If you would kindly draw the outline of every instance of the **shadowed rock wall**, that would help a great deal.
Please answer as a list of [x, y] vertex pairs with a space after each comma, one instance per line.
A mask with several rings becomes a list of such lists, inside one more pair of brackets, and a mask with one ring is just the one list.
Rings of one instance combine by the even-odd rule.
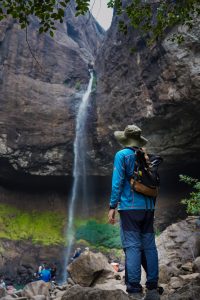
[[[127, 124], [135, 123], [143, 128], [145, 136], [149, 139], [148, 150], [152, 152], [160, 153], [164, 158], [163, 168], [167, 169], [179, 167], [185, 168], [189, 165], [198, 163], [200, 158], [200, 107], [199, 103], [200, 93], [200, 38], [199, 19], [190, 33], [184, 27], [179, 27], [168, 33], [162, 43], [155, 45], [148, 49], [145, 45], [145, 41], [131, 28], [125, 37], [118, 29], [118, 17], [114, 16], [111, 27], [106, 36], [96, 61], [97, 81], [97, 89], [93, 100], [96, 106], [94, 110], [95, 117], [93, 121], [96, 129], [94, 138], [91, 138], [96, 151], [92, 154], [95, 160], [95, 171], [100, 174], [111, 173], [113, 155], [120, 147], [115, 140], [113, 134], [114, 130], [123, 130]], [[185, 40], [180, 46], [169, 39], [176, 30], [183, 32]], [[94, 168], [94, 164], [91, 159], [91, 168]], [[137, 49], [132, 53], [132, 48]]]

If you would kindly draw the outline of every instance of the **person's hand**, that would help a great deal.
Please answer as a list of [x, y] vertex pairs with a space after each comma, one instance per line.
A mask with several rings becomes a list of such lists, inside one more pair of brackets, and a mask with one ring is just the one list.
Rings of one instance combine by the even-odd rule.
[[108, 215], [108, 222], [111, 224], [115, 224], [115, 209], [110, 209]]

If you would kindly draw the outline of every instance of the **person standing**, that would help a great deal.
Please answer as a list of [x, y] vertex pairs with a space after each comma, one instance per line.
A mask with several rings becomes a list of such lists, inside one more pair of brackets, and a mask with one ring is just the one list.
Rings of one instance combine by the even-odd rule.
[[81, 252], [81, 248], [76, 248], [76, 249], [72, 258], [72, 261], [79, 257], [80, 256], [82, 251]]
[[141, 134], [141, 129], [135, 125], [128, 125], [124, 131], [118, 131], [114, 132], [115, 137], [119, 143], [123, 146], [123, 149], [117, 152], [115, 156], [112, 181], [112, 188], [108, 218], [109, 223], [114, 224], [115, 222], [116, 209], [118, 206], [118, 210], [120, 217], [120, 233], [122, 245], [125, 255], [125, 281], [127, 288], [127, 292], [139, 300], [143, 298], [141, 282], [141, 264], [145, 265], [145, 267], [147, 278], [146, 285], [147, 291], [144, 300], [160, 300], [160, 296], [157, 289], [158, 287], [158, 255], [155, 243], [155, 238], [153, 226], [154, 216], [154, 198], [152, 197], [146, 196], [133, 190], [131, 186], [130, 181], [134, 171], [136, 156], [136, 151], [145, 146], [148, 141]]

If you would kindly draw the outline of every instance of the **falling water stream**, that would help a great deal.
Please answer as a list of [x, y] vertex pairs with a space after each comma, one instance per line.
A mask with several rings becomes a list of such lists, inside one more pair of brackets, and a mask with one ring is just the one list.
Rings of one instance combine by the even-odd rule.
[[88, 86], [86, 91], [83, 96], [79, 107], [78, 112], [76, 119], [76, 130], [74, 144], [73, 143], [74, 151], [73, 179], [72, 195], [69, 203], [68, 218], [67, 229], [66, 234], [67, 248], [67, 252], [65, 256], [65, 264], [64, 269], [63, 282], [67, 280], [67, 275], [66, 268], [69, 262], [73, 244], [75, 232], [74, 227], [74, 211], [76, 202], [78, 198], [78, 193], [81, 183], [82, 185], [82, 192], [86, 191], [84, 186], [85, 184], [86, 172], [85, 160], [86, 144], [86, 130], [87, 110], [89, 98], [92, 88], [93, 77], [93, 73], [90, 69], [90, 78]]

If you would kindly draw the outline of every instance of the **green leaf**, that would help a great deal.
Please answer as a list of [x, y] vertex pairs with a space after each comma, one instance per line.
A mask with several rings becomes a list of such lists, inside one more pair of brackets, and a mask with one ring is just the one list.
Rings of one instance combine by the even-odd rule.
[[[188, 25], [188, 32], [193, 28], [195, 20], [200, 14], [200, 5], [199, 0], [176, 0], [171, 1], [161, 0], [156, 3], [156, 10], [154, 5], [150, 5], [151, 1], [132, 0], [128, 1], [116, 0], [107, 0], [107, 6], [114, 8], [117, 15], [122, 16], [118, 19], [125, 19], [125, 25], [119, 25], [121, 31], [126, 35], [129, 27], [136, 29], [140, 32], [141, 36], [149, 36], [149, 44], [162, 39], [167, 29], [172, 28], [178, 24], [183, 25]], [[70, 0], [47, 0], [43, 1], [35, 0], [1, 0], [0, 15], [0, 20], [2, 20], [5, 16], [10, 15], [21, 24], [28, 23], [27, 18], [32, 15], [37, 17], [40, 23], [45, 21], [51, 25], [53, 21], [58, 20], [62, 23], [65, 13], [65, 9]], [[76, 8], [75, 17], [86, 13], [89, 9], [90, 0], [74, 0]], [[171, 38], [173, 41], [179, 43], [179, 44], [184, 42], [184, 35], [179, 34]], [[46, 26], [43, 31], [50, 30]], [[126, 19], [124, 17], [126, 13]]]
[[60, 8], [58, 10], [58, 14], [60, 17], [64, 17], [64, 10]]
[[41, 28], [40, 26], [39, 31], [40, 34], [44, 32], [44, 28], [42, 26]]
[[21, 25], [21, 29], [22, 29], [26, 28], [26, 24], [24, 23], [22, 24]]
[[200, 181], [198, 181], [198, 180], [185, 175], [180, 175], [180, 181], [182, 181], [192, 186], [194, 190], [189, 194], [188, 198], [182, 199], [181, 202], [182, 204], [186, 205], [186, 207], [187, 213], [195, 215], [199, 215], [200, 213]]
[[64, 7], [66, 7], [68, 5], [64, 2], [60, 2], [60, 5]]

